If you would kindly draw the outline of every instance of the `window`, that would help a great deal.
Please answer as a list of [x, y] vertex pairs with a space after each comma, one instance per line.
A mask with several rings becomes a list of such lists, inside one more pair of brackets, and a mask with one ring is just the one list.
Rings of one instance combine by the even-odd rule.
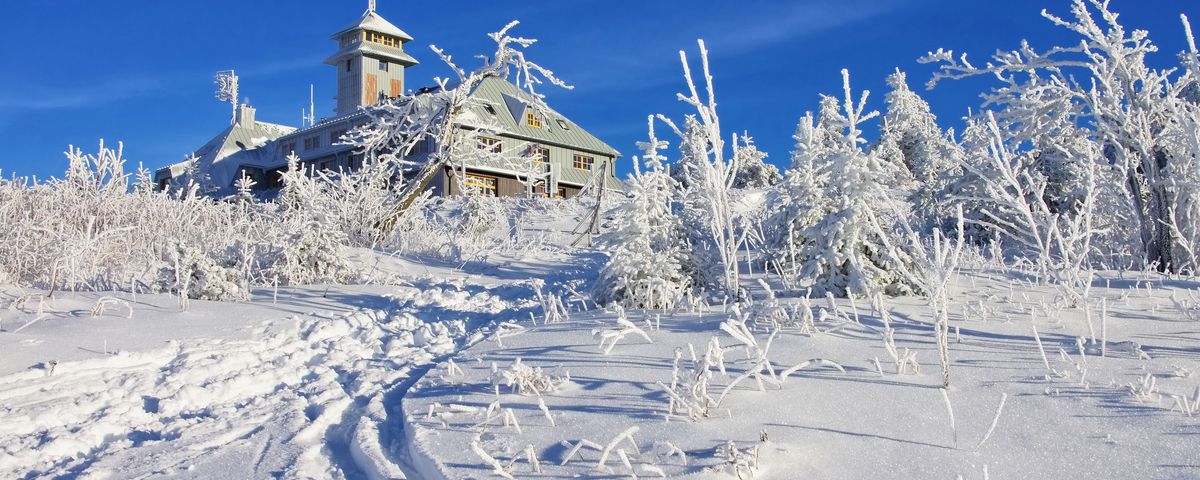
[[391, 36], [380, 33], [363, 31], [363, 40], [369, 42], [396, 48], [402, 48], [402, 40], [398, 37]]
[[500, 139], [489, 137], [481, 137], [479, 139], [478, 149], [486, 151], [490, 153], [498, 154], [502, 152], [502, 144]]
[[319, 136], [312, 136], [304, 139], [304, 150], [307, 151], [319, 148], [321, 147], [321, 142]]
[[569, 126], [567, 122], [566, 121], [562, 119], [558, 119], [557, 122], [560, 128], [564, 129], [565, 130], [569, 130]]
[[575, 169], [584, 170], [589, 171], [593, 169], [594, 161], [594, 157], [580, 154], [575, 154], [573, 157], [573, 165]]
[[389, 71], [389, 63], [386, 61], [381, 61], [383, 60], [379, 61], [379, 70], [385, 72]]
[[464, 179], [465, 193], [469, 195], [477, 195], [495, 197], [498, 195], [497, 185], [499, 181], [494, 177], [471, 174], [467, 174]]
[[496, 115], [496, 111], [494, 106], [492, 104], [488, 103], [483, 103], [483, 107], [488, 113], [492, 115]]
[[544, 146], [536, 145], [530, 147], [530, 153], [529, 155], [534, 163], [547, 164], [550, 160], [550, 149]]
[[347, 60], [346, 65], [346, 70], [347, 72], [351, 72], [352, 70], [352, 60]]
[[537, 116], [535, 112], [531, 110], [527, 110], [525, 115], [526, 119], [526, 125], [531, 127], [538, 128], [542, 128], [542, 123], [541, 118]]
[[295, 153], [296, 149], [296, 142], [289, 142], [282, 145], [281, 150], [284, 157], [290, 156]]
[[330, 133], [330, 145], [341, 143], [343, 136], [347, 134], [347, 130], [343, 128], [341, 129], [336, 129]]

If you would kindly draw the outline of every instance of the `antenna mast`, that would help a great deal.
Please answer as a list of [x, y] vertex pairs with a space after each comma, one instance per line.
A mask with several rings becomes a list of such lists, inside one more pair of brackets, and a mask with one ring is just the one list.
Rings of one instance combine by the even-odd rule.
[[314, 89], [314, 85], [310, 83], [310, 103], [307, 112], [302, 107], [302, 117], [301, 126], [310, 126], [315, 125]]
[[239, 90], [238, 79], [234, 70], [218, 71], [215, 78], [217, 90], [215, 95], [217, 99], [231, 104], [231, 125], [236, 123], [237, 115], [237, 106]]

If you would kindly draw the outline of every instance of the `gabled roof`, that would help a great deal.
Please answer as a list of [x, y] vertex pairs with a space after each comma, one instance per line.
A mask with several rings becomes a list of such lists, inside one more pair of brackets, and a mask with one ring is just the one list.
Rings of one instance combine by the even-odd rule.
[[618, 157], [622, 154], [550, 107], [544, 113], [549, 117], [544, 119], [541, 128], [527, 126], [525, 122], [525, 112], [533, 102], [532, 96], [509, 81], [499, 77], [490, 77], [483, 80], [471, 94], [471, 98], [491, 104], [494, 115], [480, 105], [473, 106], [470, 110], [471, 115], [463, 122], [470, 127], [471, 117], [478, 118], [480, 123], [493, 121], [508, 134], [534, 141], [569, 147], [595, 154]]
[[366, 30], [385, 34], [398, 37], [405, 42], [412, 41], [412, 37], [373, 11], [367, 11], [362, 18], [358, 21], [332, 35], [331, 38], [338, 39], [344, 34], [356, 30]]
[[196, 171], [206, 173], [214, 186], [222, 189], [229, 188], [237, 178], [240, 165], [257, 165], [270, 163], [269, 159], [271, 155], [260, 148], [272, 141], [295, 130], [295, 128], [266, 122], [255, 121], [252, 125], [244, 125], [240, 122], [227, 128], [193, 153], [197, 163]]

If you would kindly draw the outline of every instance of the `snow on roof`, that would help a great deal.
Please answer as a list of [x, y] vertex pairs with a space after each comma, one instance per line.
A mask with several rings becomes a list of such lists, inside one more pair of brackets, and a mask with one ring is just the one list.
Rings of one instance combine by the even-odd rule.
[[398, 37], [407, 42], [414, 40], [411, 36], [373, 11], [367, 11], [360, 20], [332, 35], [335, 40], [344, 34], [354, 30], [366, 30], [385, 34]]
[[[254, 165], [266, 163], [266, 157], [271, 157], [260, 150], [262, 146], [297, 129], [292, 127], [265, 122], [256, 121], [251, 125], [243, 125], [239, 123], [228, 127], [192, 154], [197, 162], [196, 170], [207, 175], [209, 182], [220, 188], [229, 188], [237, 178], [240, 165]], [[186, 160], [169, 167], [174, 175], [176, 170], [175, 166], [187, 164]]]

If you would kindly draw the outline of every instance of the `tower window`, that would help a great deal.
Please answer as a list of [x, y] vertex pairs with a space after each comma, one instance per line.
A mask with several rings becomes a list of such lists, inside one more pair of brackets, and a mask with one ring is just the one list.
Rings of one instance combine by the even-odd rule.
[[379, 61], [379, 70], [385, 72], [389, 71], [389, 63], [386, 61]]

